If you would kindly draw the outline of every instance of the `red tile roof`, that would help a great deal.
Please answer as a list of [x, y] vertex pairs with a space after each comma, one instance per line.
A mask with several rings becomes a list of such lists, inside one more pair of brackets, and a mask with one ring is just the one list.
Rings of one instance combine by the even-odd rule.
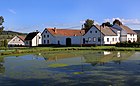
[[24, 41], [25, 37], [23, 36], [16, 36], [18, 37], [22, 40]]
[[60, 29], [50, 28], [46, 28], [46, 30], [47, 30], [54, 36], [80, 36], [86, 33], [85, 32], [84, 30], [79, 30], [65, 29]]
[[121, 25], [119, 26], [129, 34], [136, 34], [136, 32], [135, 32], [131, 29], [128, 27], [124, 25]]
[[117, 34], [116, 33], [112, 31], [111, 27], [105, 26], [104, 27], [102, 26], [100, 27], [99, 25], [95, 25], [95, 28], [96, 26], [99, 31], [100, 29], [102, 33], [106, 36], [116, 36]]

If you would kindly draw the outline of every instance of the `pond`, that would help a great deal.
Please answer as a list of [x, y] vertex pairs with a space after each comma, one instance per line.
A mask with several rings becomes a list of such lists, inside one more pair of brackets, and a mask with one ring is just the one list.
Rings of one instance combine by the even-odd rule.
[[21, 56], [11, 56], [3, 58], [0, 58], [0, 86], [139, 86], [140, 82], [140, 52], [136, 52], [130, 51], [121, 52], [95, 51], [67, 51], [63, 52], [46, 52], [37, 54], [33, 54]]

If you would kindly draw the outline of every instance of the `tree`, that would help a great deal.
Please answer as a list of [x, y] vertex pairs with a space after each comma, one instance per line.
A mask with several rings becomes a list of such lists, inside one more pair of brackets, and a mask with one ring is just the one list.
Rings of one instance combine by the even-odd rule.
[[106, 22], [101, 24], [103, 25], [101, 26], [105, 26], [112, 27], [112, 24], [110, 22]]
[[4, 28], [5, 27], [1, 26], [4, 21], [4, 19], [1, 15], [0, 18], [0, 34], [3, 30]]
[[8, 47], [8, 43], [6, 39], [4, 41], [4, 47]]
[[94, 20], [87, 19], [84, 24], [84, 28], [81, 28], [86, 31], [87, 31], [93, 26], [94, 22]]
[[115, 19], [115, 21], [113, 21], [113, 25], [118, 24], [119, 26], [122, 25], [122, 21], [121, 23], [118, 19]]

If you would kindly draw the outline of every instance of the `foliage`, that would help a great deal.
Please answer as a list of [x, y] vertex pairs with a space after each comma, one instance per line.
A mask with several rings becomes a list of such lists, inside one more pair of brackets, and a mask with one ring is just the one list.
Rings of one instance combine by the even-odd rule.
[[103, 25], [101, 26], [105, 26], [112, 27], [112, 24], [110, 22], [106, 22], [101, 24]]
[[4, 21], [4, 19], [1, 15], [0, 18], [0, 35], [3, 30], [4, 28], [5, 27], [1, 26]]
[[116, 18], [114, 22], [113, 20], [113, 25], [118, 24], [118, 25], [122, 25], [122, 22], [121, 22], [117, 19]]
[[93, 25], [94, 24], [94, 20], [87, 19], [84, 24], [84, 26], [83, 30], [84, 30], [88, 31]]

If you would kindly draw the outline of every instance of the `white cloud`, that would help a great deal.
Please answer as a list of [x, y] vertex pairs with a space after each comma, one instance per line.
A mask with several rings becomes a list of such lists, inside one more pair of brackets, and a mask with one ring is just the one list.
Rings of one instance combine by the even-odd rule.
[[111, 23], [116, 19], [120, 20], [123, 24], [130, 25], [140, 25], [140, 20], [138, 19], [130, 19], [118, 18], [114, 18], [110, 19], [108, 18], [103, 20], [105, 21], [103, 22], [111, 22]]
[[9, 12], [13, 14], [17, 14], [15, 10], [11, 9], [8, 9]]

